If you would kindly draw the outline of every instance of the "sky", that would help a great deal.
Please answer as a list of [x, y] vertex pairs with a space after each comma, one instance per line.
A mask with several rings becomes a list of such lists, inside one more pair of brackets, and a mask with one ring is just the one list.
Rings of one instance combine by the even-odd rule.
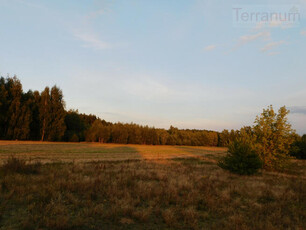
[[[115, 122], [131, 122], [163, 128], [167, 128], [171, 125], [179, 128], [202, 129], [221, 131], [225, 129], [237, 129], [247, 125], [253, 125], [255, 118], [263, 109], [272, 104], [276, 110], [285, 104], [291, 111], [289, 120], [298, 133], [302, 134], [306, 132], [306, 0], [297, 0], [253, 1], [249, 0], [233, 1], [201, 0], [82, 0], [0, 0], [0, 76], [15, 75], [22, 81], [24, 91], [31, 89], [42, 91], [45, 86], [58, 85], [63, 91], [67, 109], [78, 109], [80, 113], [94, 114], [108, 121]], [[280, 21], [273, 12], [283, 15], [287, 14], [287, 20]], [[289, 19], [290, 12], [298, 17]], [[267, 12], [270, 18], [263, 18]]]

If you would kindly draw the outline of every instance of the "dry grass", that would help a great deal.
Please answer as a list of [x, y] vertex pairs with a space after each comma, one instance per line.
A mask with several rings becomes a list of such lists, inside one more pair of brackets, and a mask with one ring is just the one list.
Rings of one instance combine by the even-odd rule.
[[205, 157], [213, 159], [225, 154], [227, 148], [205, 147], [189, 147], [167, 146], [134, 145], [108, 144], [86, 143], [61, 143], [47, 142], [15, 141], [0, 141], [0, 164], [2, 162], [12, 155], [26, 159], [38, 160], [42, 162], [86, 162], [104, 160], [102, 161], [109, 160], [113, 161], [116, 160], [147, 159], [151, 160], [160, 159], [165, 159], [183, 157], [183, 158], [190, 157]]
[[[0, 229], [186, 229], [306, 229], [306, 190], [305, 179], [298, 174], [305, 173], [306, 167], [305, 161], [294, 161], [295, 166], [288, 173], [274, 174], [264, 171], [254, 176], [236, 176], [220, 169], [214, 162], [218, 157], [224, 153], [224, 149], [215, 149], [211, 151], [206, 148], [160, 146], [133, 146], [50, 143], [46, 144], [12, 144], [0, 146], [2, 159], [10, 155], [4, 151], [12, 150], [19, 158], [29, 153], [37, 153], [41, 159], [50, 162], [39, 166], [38, 173], [28, 174], [12, 171], [4, 173], [5, 166], [0, 167]], [[98, 155], [100, 162], [91, 162], [91, 154]], [[59, 150], [66, 162], [58, 163], [52, 162], [57, 159], [61, 160]], [[110, 157], [110, 155], [116, 155], [125, 156], [121, 161], [118, 156]], [[124, 147], [131, 151], [124, 154]], [[99, 149], [100, 153], [91, 153]], [[128, 160], [129, 156], [138, 156]], [[159, 152], [159, 157], [152, 157]], [[79, 158], [74, 161], [73, 155]], [[82, 150], [86, 151], [81, 155]], [[163, 155], [169, 152], [168, 156]]]

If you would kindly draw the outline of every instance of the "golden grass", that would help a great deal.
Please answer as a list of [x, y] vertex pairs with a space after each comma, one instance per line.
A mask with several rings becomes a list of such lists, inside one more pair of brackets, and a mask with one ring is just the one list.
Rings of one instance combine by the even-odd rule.
[[0, 229], [190, 229], [255, 229], [279, 230], [284, 229], [306, 229], [306, 185], [304, 176], [306, 169], [305, 161], [293, 161], [293, 167], [286, 172], [274, 173], [263, 171], [254, 176], [238, 176], [223, 170], [216, 165], [216, 160], [225, 153], [226, 149], [198, 147], [164, 146], [149, 146], [77, 143], [0, 142], [0, 154], [2, 161], [12, 154], [18, 157], [26, 158], [30, 155], [34, 159], [46, 162], [54, 162], [35, 166], [35, 173], [25, 173], [3, 170], [8, 167], [0, 167]]
[[111, 160], [109, 161], [120, 160], [145, 159], [152, 160], [193, 157], [205, 157], [208, 159], [213, 159], [220, 156], [226, 152], [226, 148], [206, 147], [191, 147], [169, 146], [132, 145], [112, 144], [83, 143], [45, 142], [21, 141], [0, 141], [0, 162], [6, 159], [10, 156], [13, 155], [17, 157], [41, 161], [42, 162], [59, 162], [57, 161], [66, 162], [89, 162], [94, 160], [98, 161]]

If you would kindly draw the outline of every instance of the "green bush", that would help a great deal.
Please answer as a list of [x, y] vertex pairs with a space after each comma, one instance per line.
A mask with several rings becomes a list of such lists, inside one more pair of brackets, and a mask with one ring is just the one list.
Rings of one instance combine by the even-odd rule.
[[11, 157], [6, 160], [6, 161], [2, 166], [0, 169], [0, 170], [4, 172], [4, 174], [10, 174], [14, 173], [25, 174], [38, 174], [41, 165], [40, 163], [28, 164], [25, 159], [20, 159], [15, 157]]
[[295, 141], [295, 142], [291, 147], [290, 151], [290, 155], [297, 158], [298, 159], [306, 159], [306, 134], [305, 133], [300, 139]]
[[228, 154], [222, 159], [220, 160], [218, 165], [222, 168], [230, 171], [237, 174], [244, 175], [250, 175], [256, 173], [261, 167], [262, 169], [262, 162], [259, 156], [253, 149], [250, 143], [240, 140], [234, 140], [229, 146]]

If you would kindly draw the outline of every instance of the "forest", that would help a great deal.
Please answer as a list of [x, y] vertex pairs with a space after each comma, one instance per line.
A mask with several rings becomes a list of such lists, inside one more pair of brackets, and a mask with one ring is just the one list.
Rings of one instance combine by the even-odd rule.
[[[215, 146], [226, 147], [232, 141], [239, 137], [241, 132], [245, 131], [250, 132], [250, 127], [244, 127], [240, 130], [224, 130], [220, 132], [205, 130], [185, 129], [181, 129], [171, 126], [168, 130], [164, 129], [140, 125], [132, 123], [116, 123], [108, 122], [94, 115], [79, 113], [78, 110], [68, 110], [67, 112], [62, 90], [55, 85], [51, 88], [46, 86], [42, 92], [30, 90], [24, 93], [21, 82], [15, 75], [14, 77], [0, 78], [0, 139], [5, 140], [28, 140], [78, 142], [86, 141], [90, 142], [132, 144], [161, 145]], [[295, 143], [292, 147], [292, 154], [298, 156], [306, 137], [301, 137], [297, 135]]]
[[15, 75], [14, 77], [0, 78], [0, 139], [5, 140], [30, 140], [53, 141], [79, 142], [81, 141], [128, 144], [165, 145], [217, 146], [225, 146], [237, 135], [238, 131], [230, 130], [232, 131], [225, 130], [221, 133], [215, 131], [201, 130], [184, 130], [171, 126], [168, 130], [146, 126], [138, 125], [133, 123], [125, 124], [120, 122], [116, 123], [108, 122], [94, 115], [79, 113], [78, 110], [71, 110], [67, 111], [62, 91], [58, 86], [46, 87], [42, 92], [30, 90], [24, 93], [21, 82]]

